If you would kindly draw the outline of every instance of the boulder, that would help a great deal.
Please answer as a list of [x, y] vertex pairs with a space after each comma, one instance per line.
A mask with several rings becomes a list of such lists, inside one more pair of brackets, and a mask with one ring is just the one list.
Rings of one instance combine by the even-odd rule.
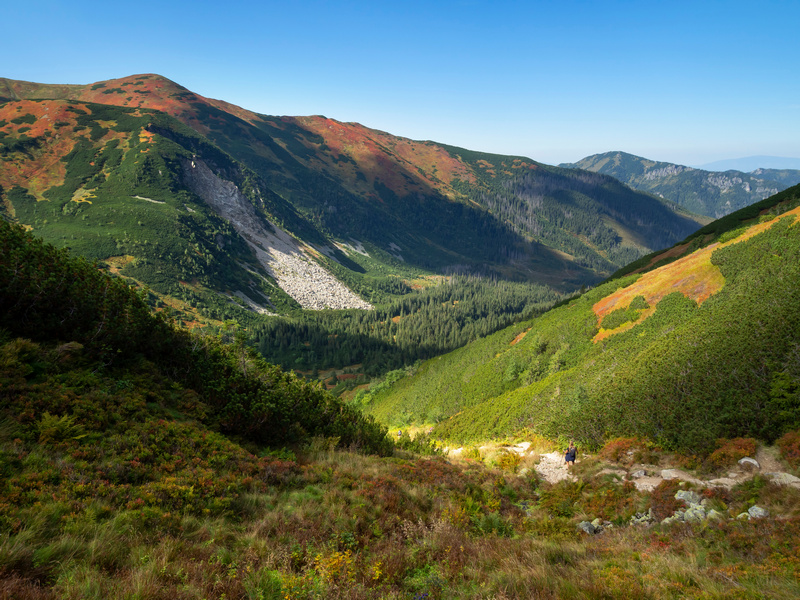
[[652, 523], [655, 519], [652, 512], [652, 509], [649, 509], [647, 513], [638, 512], [630, 518], [630, 525], [648, 525]]
[[743, 457], [745, 458], [739, 459], [738, 463], [741, 467], [749, 469], [756, 469], [756, 470], [760, 469], [760, 465], [755, 459], [748, 457]]
[[752, 518], [765, 518], [769, 516], [769, 512], [765, 509], [757, 506], [752, 506], [746, 513]]
[[784, 472], [770, 472], [763, 474], [773, 483], [784, 486], [800, 487], [800, 478]]
[[602, 531], [602, 528], [597, 528], [592, 522], [586, 521], [581, 521], [576, 527], [581, 530], [590, 535], [594, 535]]
[[690, 490], [679, 490], [675, 495], [675, 499], [682, 501], [689, 506], [695, 505], [700, 503], [701, 499], [699, 495], [695, 492]]
[[684, 515], [684, 521], [688, 523], [699, 523], [703, 522], [706, 518], [706, 513], [704, 508], [699, 505], [695, 504], [686, 511]]

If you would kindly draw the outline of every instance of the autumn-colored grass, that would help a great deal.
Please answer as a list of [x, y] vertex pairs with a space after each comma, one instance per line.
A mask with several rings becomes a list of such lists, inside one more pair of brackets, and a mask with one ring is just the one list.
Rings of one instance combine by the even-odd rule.
[[[454, 195], [450, 185], [455, 178], [474, 183], [474, 176], [466, 165], [435, 144], [410, 140], [367, 128], [356, 123], [343, 123], [321, 116], [291, 118], [297, 124], [323, 137], [332, 155], [346, 155], [356, 162], [359, 171], [367, 176], [369, 185], [373, 185], [376, 174], [380, 173], [382, 183], [401, 196], [411, 192], [432, 188], [448, 196]], [[417, 181], [412, 188], [409, 179]]]
[[605, 316], [616, 310], [627, 308], [638, 295], [644, 297], [649, 307], [641, 313], [638, 319], [611, 330], [600, 329], [592, 341], [597, 342], [610, 336], [630, 329], [647, 318], [655, 312], [658, 302], [671, 293], [678, 292], [700, 304], [723, 288], [725, 282], [719, 268], [711, 263], [711, 256], [717, 249], [749, 239], [767, 230], [779, 219], [790, 215], [796, 218], [800, 215], [800, 206], [770, 220], [751, 226], [739, 236], [723, 243], [715, 243], [700, 249], [676, 261], [644, 274], [632, 284], [613, 293], [597, 302], [593, 307], [599, 325]]

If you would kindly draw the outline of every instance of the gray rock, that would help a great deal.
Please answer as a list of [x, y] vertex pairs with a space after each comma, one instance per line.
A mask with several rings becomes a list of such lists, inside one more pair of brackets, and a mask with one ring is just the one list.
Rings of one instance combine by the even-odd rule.
[[684, 517], [684, 521], [688, 523], [700, 523], [706, 519], [706, 513], [704, 508], [698, 505], [694, 505], [685, 512]]
[[765, 518], [769, 516], [769, 512], [765, 509], [757, 506], [752, 506], [747, 512], [750, 517], [755, 518]]
[[630, 525], [648, 525], [652, 523], [655, 519], [652, 512], [652, 509], [649, 509], [647, 513], [638, 512], [630, 518]]
[[696, 492], [689, 490], [679, 490], [675, 495], [675, 499], [682, 501], [689, 506], [700, 503], [700, 496]]
[[744, 457], [738, 461], [738, 464], [743, 467], [752, 467], [756, 469], [760, 469], [760, 465], [755, 459], [748, 457]]
[[595, 518], [591, 523], [596, 529], [602, 529], [603, 525], [603, 521], [599, 518]]
[[630, 474], [630, 477], [636, 479], [642, 478], [647, 476], [647, 474], [645, 470], [638, 470]]
[[[576, 527], [581, 530], [590, 535], [594, 535], [599, 533], [598, 529], [592, 523], [588, 521], [581, 521]], [[600, 531], [603, 529], [600, 527]]]
[[768, 478], [774, 483], [778, 485], [787, 485], [795, 487], [800, 487], [800, 478], [784, 472], [769, 472], [764, 474]]
[[667, 517], [661, 521], [662, 526], [663, 525], [670, 525], [681, 522], [683, 521], [676, 516], [674, 514], [673, 516]]

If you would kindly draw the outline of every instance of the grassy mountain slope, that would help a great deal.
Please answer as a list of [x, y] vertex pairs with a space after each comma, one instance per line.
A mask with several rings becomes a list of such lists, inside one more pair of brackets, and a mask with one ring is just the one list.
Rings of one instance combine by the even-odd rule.
[[[324, 252], [335, 252], [333, 243], [363, 245], [374, 260], [396, 269], [398, 261], [426, 269], [486, 269], [515, 278], [545, 280], [554, 285], [576, 287], [609, 271], [609, 262], [619, 268], [631, 254], [662, 247], [665, 237], [672, 241], [686, 235], [697, 223], [668, 210], [659, 215], [657, 231], [651, 231], [654, 201], [611, 190], [607, 182], [584, 182], [576, 196], [574, 176], [541, 168], [536, 162], [516, 157], [491, 157], [497, 168], [475, 163], [480, 159], [431, 142], [416, 142], [349, 123], [341, 123], [322, 117], [266, 117], [223, 102], [203, 98], [160, 76], [141, 75], [84, 86], [55, 86], [4, 80], [0, 94], [19, 102], [33, 98], [58, 98], [100, 103], [126, 108], [158, 110], [178, 119], [252, 171], [258, 179], [249, 181], [257, 196], [271, 192], [291, 204], [300, 220], [271, 215], [302, 239], [316, 228], [328, 235], [328, 244], [319, 238], [307, 240]], [[530, 204], [537, 213], [536, 197], [543, 194], [552, 202], [567, 202], [559, 219], [549, 207], [542, 219], [546, 226], [518, 228], [515, 221], [481, 200], [490, 187], [512, 188], [520, 173], [528, 173], [524, 185], [530, 186], [544, 175], [546, 181], [535, 190], [532, 199], [513, 191], [502, 194], [504, 203]], [[614, 232], [593, 232], [581, 215], [569, 214], [580, 205], [591, 214], [599, 212]], [[360, 262], [363, 255], [350, 251], [350, 259]], [[301, 221], [314, 223], [304, 232]]]
[[[580, 480], [553, 487], [517, 469], [520, 461], [506, 460], [504, 468], [488, 468], [478, 461], [455, 462], [397, 451], [382, 428], [320, 390], [261, 362], [236, 339], [202, 338], [173, 327], [164, 316], [151, 313], [141, 293], [0, 219], [0, 597], [18, 600], [154, 598], [340, 599], [617, 597], [634, 592], [657, 600], [689, 595], [708, 598], [747, 594], [789, 598], [797, 592], [797, 496], [758, 477], [730, 491], [708, 493], [709, 504], [731, 517], [755, 503], [780, 512], [782, 519], [724, 520], [693, 529], [688, 525], [650, 529], [625, 526], [636, 513], [672, 514], [677, 481], [646, 494], [595, 473], [606, 465], [581, 458]], [[596, 517], [618, 525], [600, 537], [580, 537], [577, 521]], [[705, 554], [708, 561], [684, 566], [686, 554]], [[364, 452], [334, 451], [337, 444]]]
[[672, 201], [690, 211], [714, 218], [718, 218], [777, 193], [800, 182], [800, 171], [792, 170], [758, 169], [750, 173], [731, 170], [723, 172], [713, 172], [665, 162], [654, 161], [622, 152], [610, 152], [587, 157], [575, 163], [561, 165], [562, 167], [583, 169], [612, 176], [635, 189], [651, 193]]
[[716, 438], [750, 434], [770, 440], [800, 423], [800, 314], [797, 310], [800, 286], [800, 229], [794, 224], [800, 211], [800, 187], [795, 187], [704, 228], [682, 244], [640, 260], [600, 286], [538, 318], [497, 333], [454, 352], [424, 363], [417, 372], [357, 399], [366, 410], [388, 424], [440, 421], [433, 431], [444, 438], [463, 440], [502, 436], [526, 426], [548, 436], [575, 437], [595, 446], [611, 435], [644, 435], [676, 449], [710, 450]]

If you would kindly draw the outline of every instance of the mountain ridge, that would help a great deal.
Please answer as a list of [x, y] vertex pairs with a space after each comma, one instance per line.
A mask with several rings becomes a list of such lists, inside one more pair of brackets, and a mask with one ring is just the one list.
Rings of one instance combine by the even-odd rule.
[[[2, 86], [21, 102], [37, 102], [34, 97], [47, 97], [51, 100], [77, 100], [119, 107], [123, 110], [156, 110], [173, 116], [241, 162], [255, 171], [270, 190], [275, 192], [303, 212], [318, 228], [338, 230], [340, 236], [349, 228], [350, 234], [363, 235], [366, 231], [355, 216], [376, 211], [387, 216], [380, 219], [396, 222], [392, 205], [402, 198], [405, 206], [415, 196], [440, 195], [461, 207], [477, 211], [471, 218], [488, 214], [479, 201], [465, 198], [463, 189], [482, 182], [483, 187], [501, 171], [504, 177], [512, 176], [515, 171], [542, 172], [556, 178], [563, 175], [553, 168], [547, 169], [529, 159], [491, 155], [503, 161], [495, 166], [484, 158], [478, 158], [474, 164], [467, 164], [448, 147], [432, 142], [418, 142], [350, 123], [341, 123], [321, 117], [266, 117], [221, 101], [206, 99], [167, 79], [156, 75], [135, 75], [82, 86], [64, 86], [4, 80]], [[328, 202], [319, 200], [320, 184], [334, 194]], [[355, 202], [348, 200], [342, 208], [330, 203], [354, 194]], [[413, 200], [408, 208], [420, 208], [419, 202]], [[342, 210], [356, 213], [342, 218]], [[463, 156], [471, 151], [456, 149]], [[547, 254], [548, 249], [542, 246], [539, 251]], [[344, 186], [340, 193], [335, 186], [340, 184]], [[434, 228], [440, 237], [441, 225]], [[231, 127], [239, 137], [231, 137]], [[392, 243], [402, 248], [399, 239]], [[308, 194], [318, 195], [312, 201]], [[464, 208], [459, 209], [465, 218]]]
[[756, 169], [749, 173], [731, 170], [720, 172], [671, 163], [652, 160], [620, 151], [612, 151], [586, 157], [575, 163], [565, 163], [560, 166], [567, 168], [580, 168], [612, 176], [632, 187], [670, 200], [691, 211], [714, 218], [718, 218], [754, 202], [762, 200], [800, 182], [800, 170]]

